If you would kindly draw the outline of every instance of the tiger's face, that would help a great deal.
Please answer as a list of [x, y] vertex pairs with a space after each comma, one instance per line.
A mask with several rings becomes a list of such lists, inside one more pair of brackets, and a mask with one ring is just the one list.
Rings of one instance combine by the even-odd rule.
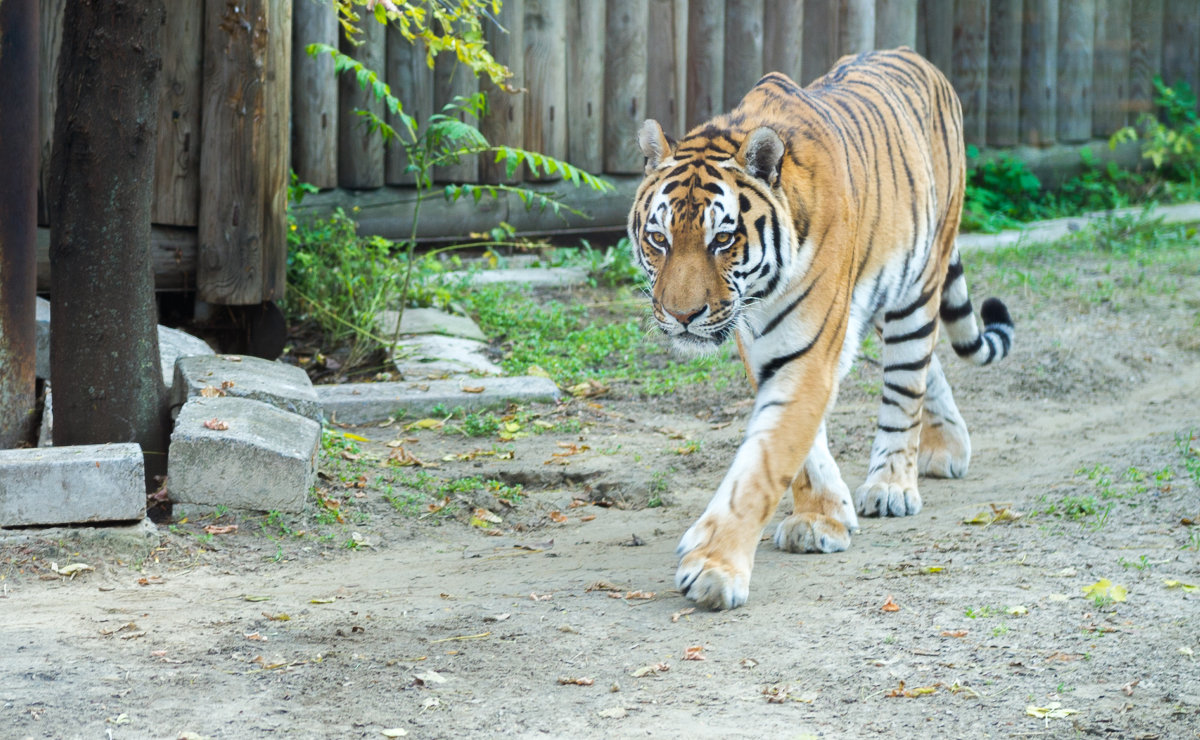
[[761, 128], [751, 133], [740, 146], [727, 137], [711, 138], [698, 147], [691, 139], [674, 149], [656, 122], [647, 120], [639, 138], [646, 160], [647, 177], [639, 189], [630, 217], [629, 232], [635, 259], [650, 279], [652, 312], [661, 330], [673, 339], [676, 350], [692, 353], [714, 349], [731, 335], [747, 302], [766, 296], [778, 283], [784, 260], [789, 220], [780, 216], [781, 200], [776, 193], [784, 144], [773, 130]]

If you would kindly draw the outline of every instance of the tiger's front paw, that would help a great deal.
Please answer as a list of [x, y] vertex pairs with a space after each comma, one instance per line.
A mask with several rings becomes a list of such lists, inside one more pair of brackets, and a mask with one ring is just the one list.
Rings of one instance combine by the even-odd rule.
[[850, 531], [842, 522], [822, 514], [811, 512], [799, 512], [791, 515], [779, 524], [774, 537], [775, 544], [782, 550], [795, 553], [810, 552], [819, 552], [828, 553], [844, 551], [849, 547], [851, 539]]
[[745, 603], [748, 597], [752, 559], [735, 552], [723, 551], [715, 545], [714, 528], [711, 522], [701, 520], [685, 533], [677, 551], [681, 557], [675, 580], [677, 587], [684, 596], [702, 606], [717, 610], [735, 608]]
[[856, 511], [865, 516], [911, 516], [920, 512], [922, 505], [921, 497], [915, 486], [907, 486], [885, 482], [867, 483], [858, 488], [855, 497]]

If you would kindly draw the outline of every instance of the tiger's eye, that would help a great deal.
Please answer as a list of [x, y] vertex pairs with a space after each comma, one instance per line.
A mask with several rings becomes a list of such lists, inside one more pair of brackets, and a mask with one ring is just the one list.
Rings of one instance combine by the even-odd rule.
[[657, 245], [664, 245], [667, 240], [665, 236], [660, 232], [650, 232], [650, 237], [653, 242]]
[[729, 244], [733, 238], [732, 232], [719, 232], [714, 238], [714, 243], [723, 246]]

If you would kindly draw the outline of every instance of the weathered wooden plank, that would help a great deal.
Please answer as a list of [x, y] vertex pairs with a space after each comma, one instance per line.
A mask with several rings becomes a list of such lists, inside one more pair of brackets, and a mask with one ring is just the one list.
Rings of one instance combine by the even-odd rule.
[[568, 71], [567, 97], [568, 137], [568, 158], [571, 163], [592, 172], [601, 172], [604, 162], [605, 57], [606, 33], [606, 4], [591, 0], [573, 0], [574, 7], [568, 18], [568, 38], [572, 41], [570, 51], [567, 55]]
[[1194, 0], [1166, 0], [1164, 8], [1162, 59], [1162, 79], [1169, 86], [1181, 81], [1186, 81], [1194, 93], [1200, 92], [1200, 8]]
[[[353, 74], [342, 74], [338, 79], [338, 149], [337, 158], [339, 186], [350, 188], [375, 188], [384, 185], [384, 144], [378, 132], [369, 132], [366, 118], [357, 113], [361, 110], [368, 110], [379, 116], [384, 115], [385, 109], [381, 101], [377, 100], [370, 90], [362, 89]], [[342, 36], [339, 49], [381, 76], [385, 72], [386, 27], [368, 16], [360, 25], [362, 32], [359, 39], [362, 43], [356, 46]]]
[[881, 49], [889, 49], [901, 46], [917, 47], [918, 5], [917, 0], [876, 0], [875, 15], [875, 47]]
[[955, 0], [920, 0], [919, 11], [921, 18], [918, 28], [918, 50], [950, 79], [953, 65], [954, 15]]
[[[648, 9], [647, 88], [646, 117], [658, 121], [668, 135], [679, 137], [683, 119], [677, 84], [679, 64], [677, 54], [676, 34], [681, 29], [676, 13], [678, 3], [673, 0], [650, 0]], [[582, 0], [582, 5], [587, 5], [589, 0]]]
[[[399, 99], [404, 113], [414, 118], [419, 124], [425, 122], [434, 112], [434, 97], [433, 70], [429, 67], [424, 47], [421, 42], [411, 42], [404, 38], [397, 26], [389, 24], [385, 36], [385, 79], [393, 95]], [[404, 149], [399, 142], [390, 142], [384, 146], [384, 179], [387, 184], [414, 184], [416, 175], [408, 171], [408, 159]], [[401, 137], [406, 136], [397, 117], [387, 112], [387, 121]]]
[[1019, 0], [990, 0], [987, 83], [987, 142], [990, 146], [1003, 147], [1016, 146], [1019, 138], [1019, 118], [1023, 1]]
[[67, 0], [39, 0], [39, 146], [39, 165], [38, 223], [44, 225], [50, 223], [46, 203], [48, 195], [49, 169], [57, 90], [56, 80], [63, 28], [62, 22]]
[[724, 90], [724, 110], [733, 109], [763, 74], [763, 28], [764, 6], [763, 0], [727, 0], [725, 9]]
[[263, 249], [261, 301], [277, 301], [282, 299], [286, 290], [287, 244], [287, 204], [289, 133], [289, 122], [292, 82], [291, 81], [293, 0], [269, 0], [269, 20], [267, 41], [264, 97], [265, 119], [263, 165], [263, 193], [264, 209], [262, 227]]
[[[565, 159], [568, 153], [567, 124], [568, 115], [566, 81], [566, 13], [562, 4], [551, 0], [526, 0], [524, 17], [525, 79], [529, 93], [525, 105], [525, 148]], [[548, 179], [558, 179], [557, 173]], [[547, 179], [544, 173], [539, 179]]]
[[1063, 143], [1077, 143], [1090, 139], [1092, 128], [1093, 95], [1092, 80], [1094, 62], [1093, 51], [1095, 24], [1095, 0], [1073, 0], [1060, 3], [1057, 77], [1057, 140]]
[[637, 133], [647, 114], [647, 84], [646, 80], [648, 0], [609, 0], [607, 7], [607, 33], [605, 83], [605, 172], [635, 174], [643, 169], [643, 158], [637, 143]]
[[[269, 65], [288, 63], [275, 57], [279, 47], [272, 35], [282, 32], [280, 12], [284, 0], [211, 1], [205, 6], [202, 141], [200, 172], [201, 192], [199, 214], [198, 299], [211, 304], [234, 305], [258, 303], [267, 300], [265, 266], [275, 267], [275, 257], [267, 252], [276, 248], [275, 238], [264, 235], [265, 218], [276, 213], [268, 187], [275, 185], [275, 163], [269, 160], [278, 157], [280, 166], [286, 166], [286, 152], [276, 150], [280, 141], [286, 146], [286, 134], [277, 139], [268, 129], [286, 120], [286, 116], [268, 107], [287, 94], [286, 79], [281, 91], [266, 92]], [[287, 33], [291, 33], [289, 11]]]
[[197, 222], [199, 199], [200, 114], [203, 73], [203, 57], [202, 40], [203, 5], [187, 0], [166, 0], [166, 21], [161, 30], [162, 68], [162, 89], [159, 97], [152, 221], [156, 223], [195, 226]]
[[1131, 30], [1131, 0], [1097, 0], [1095, 22], [1094, 62], [1093, 73], [1094, 104], [1092, 123], [1092, 135], [1106, 138], [1125, 125], [1128, 119], [1129, 99], [1129, 74]]
[[[499, 24], [485, 23], [485, 33], [488, 47], [496, 60], [509, 68], [513, 75], [507, 85], [518, 90], [524, 86], [525, 51], [524, 46], [524, 0], [510, 0], [505, 3], [497, 20]], [[480, 87], [487, 96], [488, 110], [480, 125], [481, 131], [490, 144], [524, 147], [525, 94], [502, 90], [488, 79], [480, 79]], [[504, 162], [496, 162], [492, 156], [484, 156], [479, 163], [480, 180], [491, 183], [519, 181], [523, 174], [519, 169], [509, 180]]]
[[875, 36], [875, 0], [841, 0], [839, 11], [839, 27], [838, 46], [839, 56], [859, 53], [872, 50], [874, 46]]
[[1031, 0], [1024, 4], [1023, 14], [1024, 18], [1021, 57], [1020, 140], [1024, 143], [1041, 147], [1054, 144], [1057, 127], [1057, 54], [1059, 9], [1057, 0]]
[[687, 28], [687, 77], [686, 128], [691, 128], [711, 118], [721, 112], [724, 99], [724, 26], [725, 20], [723, 0], [691, 0], [688, 7]]
[[1163, 0], [1139, 0], [1131, 5], [1129, 105], [1134, 121], [1139, 114], [1153, 112], [1155, 91], [1152, 79], [1162, 71], [1162, 55], [1164, 7]]
[[[197, 230], [193, 227], [180, 227], [152, 224], [150, 235], [150, 260], [153, 267], [155, 290], [159, 292], [173, 292], [194, 291], [197, 286]], [[39, 227], [37, 231], [37, 292], [49, 292], [51, 267], [49, 255], [50, 231], [48, 227]]]
[[764, 18], [764, 71], [779, 71], [798, 82], [802, 79], [802, 72], [805, 13], [805, 3], [801, 0], [774, 0], [766, 4]]
[[805, 30], [802, 40], [802, 79], [797, 81], [802, 85], [806, 85], [827, 72], [839, 56], [838, 50], [839, 38], [839, 14], [838, 5], [835, 0], [807, 0], [804, 9], [804, 22]]
[[[479, 91], [479, 82], [469, 67], [458, 63], [456, 56], [450, 52], [443, 52], [436, 58], [433, 72], [434, 86], [434, 113], [440, 113], [457, 98], [469, 98]], [[473, 182], [478, 179], [479, 167], [479, 158], [473, 155], [461, 158], [456, 162], [434, 167], [433, 177], [435, 181], [454, 183]], [[477, 123], [468, 115], [460, 111], [454, 115], [464, 122]]]
[[[293, 23], [292, 167], [300, 180], [324, 189], [337, 186], [337, 169], [338, 123], [337, 106], [338, 86], [332, 58], [325, 54], [315, 57], [309, 56], [304, 48], [313, 43], [322, 43], [337, 47], [339, 27], [336, 14], [331, 4], [314, 0], [299, 0], [295, 3]], [[189, 0], [175, 0], [182, 4], [202, 5]], [[172, 14], [168, 10], [168, 24]]]
[[676, 125], [675, 135], [681, 137], [686, 133], [686, 110], [688, 90], [688, 11], [689, 0], [674, 0], [674, 18], [675, 22], [674, 39], [676, 65], [675, 72], [675, 97], [677, 102]]
[[967, 142], [982, 145], [986, 142], [987, 114], [989, 0], [955, 0], [954, 10], [953, 52], [951, 81], [962, 103], [964, 137]]

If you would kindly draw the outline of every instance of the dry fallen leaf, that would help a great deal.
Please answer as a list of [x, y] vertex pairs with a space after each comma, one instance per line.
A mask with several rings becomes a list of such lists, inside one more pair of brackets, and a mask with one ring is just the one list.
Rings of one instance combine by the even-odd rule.
[[588, 516], [583, 516], [579, 518], [579, 522], [588, 522], [592, 521], [596, 519], [596, 515], [586, 515]]
[[221, 389], [209, 386], [206, 386], [200, 389], [200, 394], [202, 397], [211, 398], [225, 396], [225, 392]]
[[696, 661], [706, 660], [706, 658], [703, 654], [703, 645], [689, 646], [685, 650], [683, 660]]
[[549, 512], [548, 516], [553, 522], [560, 523], [565, 523], [568, 519], [568, 517], [557, 510], [552, 510], [554, 511]]
[[402, 728], [390, 728], [381, 730], [380, 734], [388, 738], [394, 738], [403, 737], [408, 734], [406, 730]]
[[587, 677], [573, 677], [561, 676], [558, 680], [559, 685], [571, 685], [590, 686], [594, 684], [594, 679]]
[[268, 612], [264, 611], [261, 615], [269, 620], [274, 621], [290, 621], [290, 616], [285, 613], [281, 613], [273, 615]]
[[891, 698], [903, 697], [908, 698], [914, 698], [925, 695], [936, 693], [937, 689], [936, 685], [927, 686], [910, 689], [905, 689], [905, 682], [901, 680], [898, 687], [886, 693], [885, 696]]
[[957, 638], [962, 638], [967, 636], [969, 630], [955, 630], [953, 631], [942, 631], [941, 636]]
[[1065, 718], [1070, 715], [1078, 713], [1077, 710], [1062, 708], [1060, 702], [1052, 702], [1044, 707], [1040, 707], [1031, 705], [1026, 707], [1026, 715], [1034, 717], [1047, 719], [1056, 719]]
[[485, 386], [465, 386], [465, 385], [460, 388], [461, 391], [466, 393], [477, 394], [482, 393], [486, 390]]
[[536, 601], [548, 601], [552, 599], [552, 594], [548, 593], [539, 595], [535, 592], [531, 592], [530, 596], [531, 600]]
[[267, 641], [267, 638], [263, 636], [258, 632], [246, 634], [245, 633], [244, 637], [249, 640], [256, 641]]
[[94, 567], [83, 563], [72, 563], [59, 568], [57, 563], [51, 562], [51, 569], [53, 572], [63, 576], [73, 576], [79, 572], [88, 571], [95, 571]]
[[1169, 589], [1178, 588], [1185, 592], [1194, 592], [1200, 589], [1197, 585], [1189, 584], [1174, 580], [1164, 579], [1163, 584]]
[[689, 607], [672, 614], [671, 619], [671, 623], [677, 623], [681, 617], [689, 615], [695, 611], [695, 607]]
[[208, 429], [216, 431], [224, 431], [229, 429], [229, 424], [216, 418], [214, 418], [203, 422], [203, 426]]
[[400, 467], [412, 466], [419, 467], [439, 467], [435, 464], [426, 462], [418, 458], [410, 452], [404, 446], [396, 445], [386, 459], [386, 463]]
[[204, 527], [204, 532], [215, 535], [229, 534], [238, 531], [238, 525], [208, 525]]
[[629, 600], [644, 600], [653, 599], [657, 593], [638, 590], [639, 591], [632, 591], [625, 594], [624, 599]]
[[884, 604], [880, 607], [880, 611], [893, 612], [899, 611], [901, 607], [894, 601], [893, 597], [890, 593], [886, 599]]
[[1134, 692], [1134, 688], [1140, 683], [1140, 679], [1136, 679], [1127, 683], [1121, 687], [1123, 692], [1128, 696], [1132, 696]]
[[641, 678], [646, 676], [669, 671], [670, 667], [666, 662], [661, 662], [641, 667], [634, 671], [631, 675], [636, 678]]
[[143, 586], [158, 584], [165, 582], [163, 578], [159, 576], [149, 576], [140, 578], [137, 580], [137, 584]]
[[1108, 598], [1115, 602], [1122, 602], [1126, 601], [1127, 591], [1125, 587], [1120, 585], [1114, 584], [1107, 578], [1103, 578], [1095, 583], [1081, 588], [1086, 596], [1097, 598]]

